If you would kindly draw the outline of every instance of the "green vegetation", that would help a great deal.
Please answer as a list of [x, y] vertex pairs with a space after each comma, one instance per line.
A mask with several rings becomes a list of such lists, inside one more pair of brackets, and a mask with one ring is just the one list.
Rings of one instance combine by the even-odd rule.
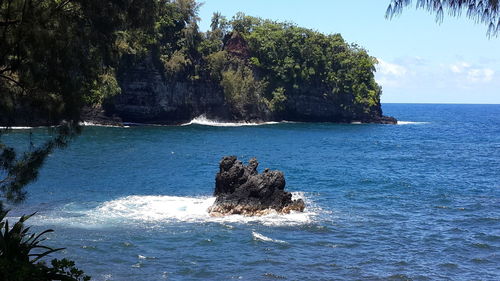
[[[202, 46], [203, 54], [208, 49], [213, 52], [203, 56], [211, 80], [220, 83], [229, 102], [239, 110], [249, 101], [253, 103], [261, 102], [272, 112], [286, 114], [289, 109], [286, 101], [302, 95], [319, 97], [327, 102], [339, 104], [339, 115], [348, 118], [360, 118], [373, 114], [372, 109], [379, 104], [381, 90], [374, 80], [374, 75], [376, 60], [368, 55], [365, 50], [355, 45], [347, 44], [339, 34], [327, 35], [289, 23], [276, 22], [248, 16], [239, 13], [229, 22], [219, 14], [214, 14], [211, 31], [207, 33], [205, 42], [209, 42]], [[227, 28], [230, 24], [232, 31]]]
[[[379, 110], [381, 89], [374, 80], [376, 60], [358, 46], [346, 43], [340, 34], [327, 35], [289, 23], [266, 20], [239, 13], [229, 20], [218, 12], [214, 14], [209, 32], [199, 32], [197, 23], [199, 3], [195, 0], [0, 0], [0, 124], [7, 127], [15, 124], [56, 125], [48, 129], [50, 137], [38, 143], [31, 143], [26, 151], [19, 151], [2, 142], [0, 129], [0, 212], [4, 202], [16, 203], [26, 199], [25, 187], [37, 178], [40, 167], [55, 149], [66, 147], [80, 132], [81, 113], [84, 106], [95, 107], [102, 105], [121, 92], [118, 76], [125, 62], [135, 64], [149, 58], [169, 82], [204, 83], [224, 94], [226, 102], [235, 118], [260, 118], [265, 115], [275, 119], [292, 118], [299, 111], [296, 106], [308, 101], [327, 109], [337, 121], [364, 120], [381, 114]], [[63, 280], [87, 280], [82, 272], [74, 268], [74, 264], [68, 260], [53, 261], [51, 268], [38, 260], [55, 250], [39, 245], [39, 236], [29, 236], [22, 223], [30, 216], [24, 217], [10, 229], [2, 211], [0, 228], [5, 228], [0, 237], [0, 272], [2, 280], [43, 280], [57, 277]], [[39, 255], [31, 251], [46, 249]]]
[[335, 104], [334, 111], [339, 120], [366, 119], [377, 114], [381, 90], [374, 80], [375, 60], [362, 48], [346, 43], [339, 34], [327, 35], [289, 23], [269, 21], [239, 13], [229, 20], [218, 12], [213, 15], [210, 31], [198, 32], [198, 3], [194, 0], [113, 0], [71, 1], [49, 0], [0, 0], [0, 123], [9, 125], [18, 123], [37, 124], [59, 124], [58, 128], [51, 130], [53, 137], [44, 143], [33, 144], [27, 152], [17, 152], [11, 147], [0, 143], [0, 196], [6, 201], [17, 202], [24, 198], [23, 186], [36, 179], [38, 172], [47, 155], [57, 148], [65, 147], [80, 131], [79, 124], [82, 106], [99, 106], [121, 91], [117, 76], [124, 57], [133, 63], [150, 58], [170, 82], [208, 83], [223, 93], [235, 118], [269, 116], [276, 119], [294, 117], [297, 101], [306, 97], [314, 99], [316, 103]]
[[[244, 63], [237, 60], [232, 60], [237, 62], [236, 65], [230, 67], [222, 71], [220, 85], [221, 85], [227, 101], [232, 105], [235, 112], [244, 114], [245, 116], [247, 111], [252, 111], [251, 107], [258, 107], [262, 102], [262, 97], [266, 87], [267, 87], [267, 83], [263, 80], [259, 80], [255, 77], [251, 68]], [[253, 112], [258, 111], [258, 109], [254, 109]]]
[[86, 104], [92, 106], [103, 102], [106, 97], [118, 94], [120, 90], [115, 74], [122, 55], [144, 53], [149, 50], [148, 43], [153, 41], [153, 31], [156, 25], [155, 17], [148, 16], [159, 13], [161, 1], [157, 0], [134, 1], [130, 0], [115, 1], [89, 0], [64, 1], [58, 0], [0, 0], [0, 122], [2, 126], [14, 124], [59, 125], [59, 127], [49, 130], [53, 137], [42, 144], [31, 144], [28, 151], [21, 153], [0, 142], [0, 198], [12, 202], [19, 202], [26, 196], [21, 188], [37, 178], [38, 171], [49, 153], [55, 149], [64, 147], [80, 132], [79, 123], [82, 106]]
[[[30, 143], [28, 151], [19, 151], [3, 143], [0, 136], [0, 226], [0, 279], [5, 280], [88, 280], [81, 271], [74, 268], [74, 263], [67, 260], [54, 260], [50, 268], [38, 259], [57, 250], [40, 245], [40, 235], [28, 235], [23, 223], [31, 216], [24, 216], [10, 229], [3, 210], [3, 202], [16, 203], [26, 199], [24, 187], [37, 178], [39, 170], [49, 154], [58, 148], [64, 148], [79, 134], [82, 108], [99, 106], [122, 92], [117, 77], [123, 61], [135, 63], [148, 58], [160, 69], [168, 82], [207, 83], [223, 93], [227, 103], [236, 118], [271, 116], [276, 119], [293, 117], [298, 111], [296, 106], [306, 100], [321, 105], [326, 103], [338, 121], [363, 120], [380, 115], [380, 101], [381, 89], [374, 79], [376, 60], [361, 47], [346, 43], [340, 34], [327, 35], [286, 22], [278, 22], [251, 17], [239, 12], [230, 20], [219, 13], [214, 13], [209, 32], [199, 32], [197, 23], [199, 3], [193, 0], [0, 0], [0, 124], [7, 127], [14, 124], [57, 125], [48, 129], [50, 137], [39, 143]], [[499, 28], [498, 1], [419, 1], [418, 6], [436, 12], [440, 19], [446, 6], [453, 16], [466, 9], [469, 18], [488, 24], [490, 35], [497, 35]], [[392, 0], [387, 13], [390, 18], [412, 2], [408, 0]], [[42, 249], [42, 253], [31, 252]]]
[[82, 281], [91, 280], [82, 271], [76, 268], [74, 262], [66, 259], [59, 260], [55, 259], [51, 261], [51, 266], [48, 266], [40, 259], [64, 248], [55, 249], [39, 244], [43, 241], [42, 236], [47, 233], [54, 231], [50, 229], [37, 234], [28, 234], [30, 228], [24, 226], [25, 221], [34, 215], [22, 216], [11, 228], [6, 218], [7, 212], [0, 212], [0, 280], [9, 281], [29, 281], [33, 280], [44, 281], [54, 280], [77, 281]]
[[[20, 152], [0, 141], [0, 213], [5, 201], [16, 203], [23, 200], [27, 193], [22, 189], [37, 178], [39, 170], [49, 154], [57, 148], [64, 148], [80, 131], [79, 123], [82, 108], [85, 104], [91, 106], [102, 103], [107, 97], [118, 94], [120, 90], [115, 74], [122, 56], [128, 54], [144, 54], [150, 51], [149, 44], [155, 42], [155, 30], [161, 9], [169, 5], [160, 0], [73, 0], [0, 0], [0, 126], [16, 124], [57, 125], [57, 127], [48, 129], [52, 137], [40, 143], [31, 143], [28, 150]], [[27, 230], [21, 225], [27, 217], [23, 217], [10, 231], [7, 222], [0, 224], [5, 229], [0, 244], [1, 249], [0, 268], [1, 280], [86, 280], [80, 271], [73, 268], [73, 263], [66, 260], [52, 261], [52, 267], [48, 267], [38, 261], [42, 254], [30, 260], [32, 249], [40, 249], [38, 236], [26, 237]]]
[[[436, 14], [436, 21], [442, 22], [445, 10], [452, 16], [460, 16], [464, 11], [467, 17], [478, 23], [484, 24], [488, 26], [487, 37], [498, 36], [500, 29], [500, 4], [498, 0], [417, 0], [416, 3], [417, 8], [425, 9]], [[402, 13], [404, 8], [412, 4], [412, 0], [391, 0], [386, 13], [386, 18], [391, 18]]]
[[[359, 46], [346, 43], [340, 34], [327, 35], [289, 23], [264, 20], [239, 13], [230, 20], [219, 13], [213, 15], [210, 31], [199, 32], [197, 12], [200, 4], [194, 0], [0, 0], [0, 124], [7, 127], [16, 124], [57, 125], [48, 129], [51, 137], [40, 143], [30, 143], [28, 151], [21, 151], [2, 143], [0, 130], [0, 225], [4, 230], [0, 237], [0, 280], [44, 280], [57, 277], [63, 280], [87, 280], [82, 272], [74, 268], [74, 264], [68, 260], [53, 261], [50, 268], [38, 260], [55, 250], [39, 245], [39, 236], [28, 236], [23, 224], [29, 216], [24, 217], [9, 230], [2, 202], [16, 203], [26, 199], [24, 187], [37, 178], [39, 169], [53, 149], [66, 147], [80, 132], [81, 111], [84, 106], [99, 106], [121, 92], [117, 76], [124, 58], [135, 63], [150, 57], [170, 82], [209, 83], [222, 92], [235, 117], [247, 117], [264, 113], [277, 119], [293, 116], [304, 97], [319, 104], [329, 104], [338, 121], [360, 120], [379, 115], [381, 89], [374, 79], [376, 60]], [[479, 1], [437, 1], [417, 0], [417, 6], [437, 13], [440, 20], [446, 7], [452, 15], [458, 15], [465, 9], [468, 17], [488, 25], [488, 35], [499, 35], [499, 0]], [[392, 0], [387, 12], [388, 18], [400, 13], [412, 0]], [[35, 249], [46, 249], [41, 254], [31, 253]]]

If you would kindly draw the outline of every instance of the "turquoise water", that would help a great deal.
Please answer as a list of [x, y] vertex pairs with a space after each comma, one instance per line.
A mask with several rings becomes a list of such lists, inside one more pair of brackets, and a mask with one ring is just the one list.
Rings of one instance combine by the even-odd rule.
[[[55, 228], [47, 243], [68, 248], [61, 254], [77, 261], [77, 265], [96, 280], [275, 280], [500, 280], [500, 105], [423, 105], [385, 104], [383, 112], [404, 121], [399, 125], [357, 125], [288, 123], [257, 126], [225, 127], [198, 125], [175, 127], [88, 128], [69, 148], [51, 155], [37, 182], [28, 187], [29, 197], [26, 203], [13, 209], [12, 216], [37, 210], [39, 214], [31, 220], [36, 230]], [[278, 215], [256, 218], [233, 216], [225, 218], [209, 218], [205, 211], [213, 200], [212, 195], [219, 159], [225, 155], [237, 155], [240, 159], [258, 158], [261, 170], [267, 167], [284, 171], [289, 191], [306, 200], [307, 207], [304, 214]], [[16, 131], [2, 138], [23, 147], [28, 138], [26, 131]]]

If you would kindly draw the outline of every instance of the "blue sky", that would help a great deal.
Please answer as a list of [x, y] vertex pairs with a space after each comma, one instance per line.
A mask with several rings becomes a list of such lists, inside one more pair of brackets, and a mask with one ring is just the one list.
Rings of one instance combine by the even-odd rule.
[[212, 13], [218, 11], [229, 18], [240, 11], [252, 16], [282, 21], [291, 21], [298, 25], [326, 33], [340, 33], [349, 43], [356, 43], [367, 49], [370, 54], [379, 60], [376, 78], [383, 88], [382, 102], [423, 103], [493, 103], [500, 104], [500, 37], [490, 39], [486, 38], [486, 27], [480, 24], [476, 24], [464, 16], [457, 18], [445, 16], [443, 23], [438, 25], [435, 21], [435, 15], [422, 10], [417, 10], [413, 7], [404, 11], [402, 15], [391, 20], [386, 20], [384, 16], [389, 0], [359, 0], [351, 1], [329, 0], [254, 0], [250, 1], [230, 0], [206, 0], [198, 13], [201, 19], [200, 28], [203, 32], [208, 30]]

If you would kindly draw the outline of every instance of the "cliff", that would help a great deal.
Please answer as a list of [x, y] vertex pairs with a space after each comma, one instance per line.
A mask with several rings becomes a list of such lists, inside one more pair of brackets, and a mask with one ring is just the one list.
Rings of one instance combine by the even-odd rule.
[[[380, 104], [381, 87], [376, 83], [374, 74], [377, 61], [362, 47], [346, 42], [340, 34], [325, 34], [287, 22], [279, 22], [252, 17], [239, 13], [229, 21], [219, 14], [214, 18], [209, 32], [199, 32], [196, 24], [195, 7], [186, 7], [175, 1], [166, 1], [160, 13], [150, 16], [155, 28], [139, 32], [133, 27], [113, 33], [99, 50], [108, 50], [100, 55], [85, 57], [95, 51], [90, 49], [78, 55], [66, 52], [63, 62], [59, 56], [64, 53], [49, 52], [46, 57], [37, 55], [28, 67], [4, 68], [11, 73], [2, 80], [0, 104], [0, 126], [40, 126], [57, 124], [63, 120], [84, 121], [103, 124], [119, 124], [123, 122], [166, 124], [181, 124], [201, 115], [221, 121], [249, 121], [254, 122], [283, 120], [313, 122], [360, 122], [395, 123], [396, 119], [383, 116]], [[22, 78], [16, 71], [27, 71]], [[55, 67], [51, 72], [43, 70]]]
[[164, 76], [163, 71], [154, 60], [151, 53], [141, 60], [137, 61], [131, 56], [123, 58], [117, 79], [123, 92], [106, 103], [104, 107], [106, 114], [120, 117], [125, 122], [164, 124], [179, 124], [187, 122], [200, 115], [204, 114], [209, 118], [220, 118], [225, 119], [229, 118], [229, 113], [225, 104], [224, 95], [212, 82], [196, 82], [188, 81], [168, 82]]
[[[305, 84], [298, 88], [290, 90], [290, 94], [282, 101], [281, 110], [272, 110], [265, 104], [265, 98], [258, 95], [252, 96], [257, 89], [249, 91], [243, 102], [231, 98], [225, 90], [223, 82], [212, 78], [206, 73], [196, 79], [174, 79], [166, 77], [162, 64], [156, 56], [151, 53], [140, 59], [133, 56], [127, 56], [123, 58], [118, 73], [118, 80], [123, 93], [110, 100], [105, 104], [105, 115], [118, 117], [125, 122], [159, 124], [180, 124], [188, 122], [197, 116], [204, 115], [208, 118], [221, 121], [248, 121], [255, 122], [274, 121], [335, 122], [347, 123], [354, 122], [394, 124], [397, 122], [395, 118], [383, 116], [379, 100], [369, 108], [357, 106], [347, 99], [352, 98], [351, 94], [337, 95], [327, 95], [322, 93], [327, 90], [316, 84]], [[258, 77], [262, 76], [261, 71], [256, 67], [248, 63], [251, 53], [245, 39], [236, 32], [224, 39], [225, 65], [221, 71], [222, 75], [231, 71], [241, 76], [241, 81], [237, 80], [232, 84], [259, 84]], [[250, 73], [245, 76], [239, 72], [242, 67]], [[253, 80], [246, 81], [248, 75]], [[93, 119], [92, 115], [86, 119]]]

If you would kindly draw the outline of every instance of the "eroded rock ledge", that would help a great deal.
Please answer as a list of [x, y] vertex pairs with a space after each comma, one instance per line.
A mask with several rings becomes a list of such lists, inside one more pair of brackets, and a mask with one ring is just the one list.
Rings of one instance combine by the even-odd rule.
[[305, 207], [303, 199], [292, 200], [292, 194], [283, 190], [286, 186], [284, 175], [281, 171], [272, 171], [266, 168], [260, 175], [257, 170], [258, 163], [255, 158], [251, 159], [248, 165], [246, 166], [234, 156], [226, 156], [220, 162], [220, 170], [216, 176], [216, 185], [214, 195], [217, 197], [213, 205], [208, 210], [211, 216], [221, 216], [235, 214], [241, 214], [247, 216], [256, 216], [265, 215], [275, 211], [279, 213], [289, 213], [292, 211], [303, 211]]

